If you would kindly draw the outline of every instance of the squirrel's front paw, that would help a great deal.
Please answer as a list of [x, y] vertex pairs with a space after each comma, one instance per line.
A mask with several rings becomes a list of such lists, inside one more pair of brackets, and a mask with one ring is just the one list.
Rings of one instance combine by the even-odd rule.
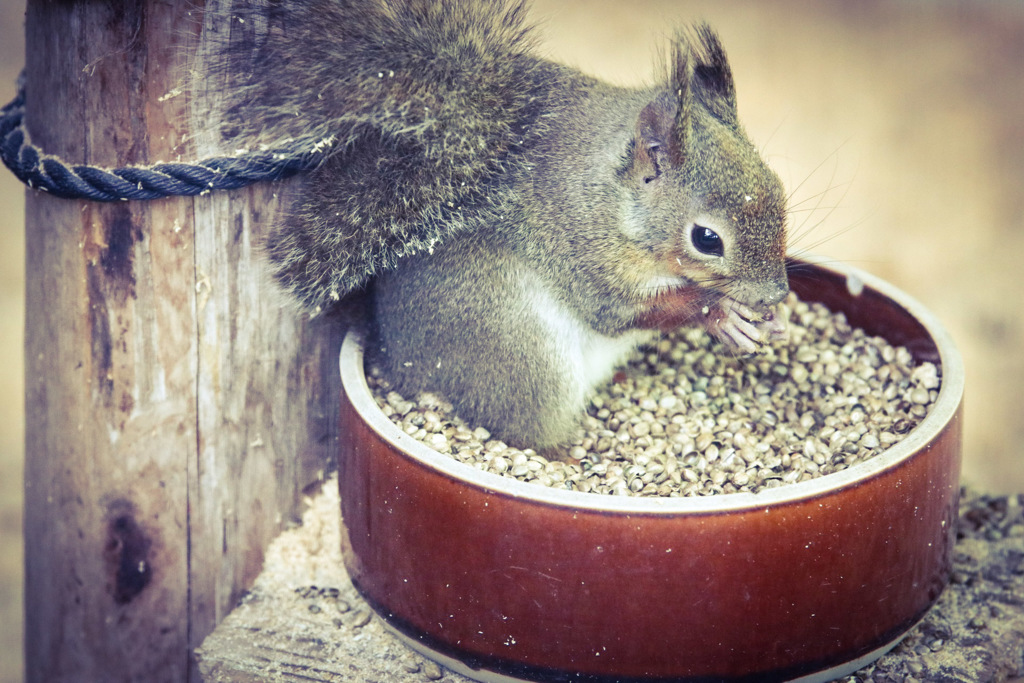
[[786, 316], [774, 307], [762, 312], [751, 308], [731, 298], [724, 298], [706, 310], [705, 326], [712, 335], [732, 350], [747, 354], [756, 352], [762, 344], [786, 339]]

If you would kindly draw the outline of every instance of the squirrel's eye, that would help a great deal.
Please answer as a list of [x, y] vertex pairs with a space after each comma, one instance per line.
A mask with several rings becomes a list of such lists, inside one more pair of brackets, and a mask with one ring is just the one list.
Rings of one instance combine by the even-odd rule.
[[710, 229], [702, 226], [695, 225], [691, 233], [691, 240], [696, 249], [702, 253], [715, 256], [722, 256], [724, 252], [723, 246], [721, 238], [717, 233]]

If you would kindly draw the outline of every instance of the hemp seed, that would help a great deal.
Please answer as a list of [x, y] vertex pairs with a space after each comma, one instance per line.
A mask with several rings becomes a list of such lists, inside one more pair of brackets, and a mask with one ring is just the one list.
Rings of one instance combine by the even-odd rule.
[[938, 395], [942, 369], [931, 362], [916, 363], [909, 351], [851, 327], [842, 313], [834, 314], [820, 304], [803, 302], [789, 295], [789, 340], [768, 345], [751, 357], [734, 357], [701, 328], [681, 328], [634, 352], [619, 380], [597, 390], [574, 438], [562, 448], [562, 459], [546, 459], [531, 449], [517, 450], [494, 438], [485, 427], [467, 425], [453, 413], [451, 405], [436, 394], [422, 393], [412, 402], [393, 391], [378, 369], [368, 368], [367, 379], [379, 407], [399, 428], [441, 453], [491, 473], [543, 485], [599, 494], [680, 497], [758, 491], [833, 473], [863, 461], [899, 442], [923, 419]]

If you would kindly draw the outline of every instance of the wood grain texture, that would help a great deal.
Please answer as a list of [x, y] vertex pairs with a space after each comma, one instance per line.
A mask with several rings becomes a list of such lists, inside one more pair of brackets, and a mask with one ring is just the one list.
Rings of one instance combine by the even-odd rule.
[[[332, 321], [310, 323], [284, 306], [266, 276], [259, 252], [260, 240], [280, 206], [279, 185], [200, 197], [105, 204], [55, 199], [30, 190], [27, 200], [26, 385], [26, 671], [28, 680], [185, 680], [197, 674], [189, 653], [234, 605], [260, 569], [265, 547], [294, 513], [301, 490], [322, 475], [331, 460], [337, 430], [332, 401], [340, 331]], [[210, 53], [222, 27], [195, 2], [59, 3], [38, 1], [27, 4], [28, 127], [36, 145], [71, 162], [109, 166], [191, 158], [219, 150], [209, 128], [218, 102], [192, 87], [207, 79]]]
[[[440, 669], [413, 653], [387, 630], [354, 588], [343, 565], [339, 510], [340, 505], [337, 478], [329, 479], [318, 494], [311, 496], [301, 526], [285, 530], [268, 548], [266, 566], [244, 601], [219, 625], [196, 652], [204, 683], [343, 681], [355, 683], [419, 683], [443, 676]], [[468, 680], [449, 673], [445, 680], [462, 682]]]

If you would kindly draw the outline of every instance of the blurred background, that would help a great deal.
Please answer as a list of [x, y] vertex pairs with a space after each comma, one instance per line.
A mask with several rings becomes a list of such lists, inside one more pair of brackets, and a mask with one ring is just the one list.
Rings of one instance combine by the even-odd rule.
[[[779, 0], [769, 3], [753, 0], [534, 0], [532, 14], [541, 21], [542, 45], [546, 55], [623, 86], [651, 81], [668, 38], [679, 24], [706, 19], [720, 32], [735, 72], [741, 121], [791, 191], [792, 253], [804, 249], [854, 265], [886, 279], [918, 299], [946, 325], [964, 355], [967, 371], [964, 481], [991, 493], [1024, 492], [1024, 407], [1024, 62], [1024, 4], [1016, 0]], [[21, 680], [23, 443], [24, 189], [5, 169], [0, 169], [0, 358], [0, 470], [0, 682]], [[0, 102], [14, 96], [14, 81], [24, 61], [23, 1], [1, 0], [0, 5]]]
[[[24, 264], [24, 188], [0, 163], [0, 357], [6, 359], [0, 363], [0, 683], [14, 683], [21, 680], [23, 663], [22, 638], [23, 607], [22, 602], [23, 553], [22, 528], [24, 427], [23, 388]], [[15, 80], [24, 63], [23, 0], [0, 0], [0, 107], [10, 101], [15, 93]]]

